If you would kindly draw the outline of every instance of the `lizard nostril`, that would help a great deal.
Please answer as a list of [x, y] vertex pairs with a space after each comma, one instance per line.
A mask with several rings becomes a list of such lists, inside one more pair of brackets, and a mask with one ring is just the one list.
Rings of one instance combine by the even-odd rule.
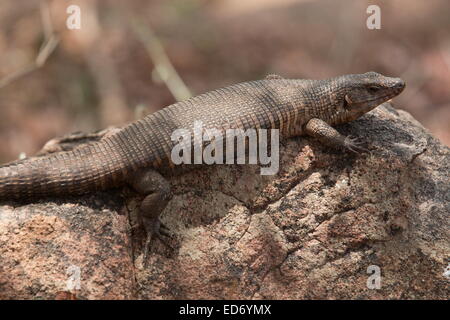
[[404, 89], [405, 87], [405, 82], [401, 79], [399, 78], [395, 84], [394, 87], [398, 89]]

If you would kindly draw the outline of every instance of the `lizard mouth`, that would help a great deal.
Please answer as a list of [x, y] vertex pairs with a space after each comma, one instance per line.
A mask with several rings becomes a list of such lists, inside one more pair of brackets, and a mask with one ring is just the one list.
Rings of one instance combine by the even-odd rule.
[[350, 111], [362, 106], [366, 104], [369, 104], [375, 102], [379, 102], [379, 104], [380, 104], [388, 100], [397, 95], [398, 94], [387, 94], [380, 97], [377, 97], [372, 99], [368, 99], [364, 101], [360, 102], [356, 102], [351, 100], [351, 98], [347, 95], [346, 94], [343, 100], [343, 106], [345, 109]]

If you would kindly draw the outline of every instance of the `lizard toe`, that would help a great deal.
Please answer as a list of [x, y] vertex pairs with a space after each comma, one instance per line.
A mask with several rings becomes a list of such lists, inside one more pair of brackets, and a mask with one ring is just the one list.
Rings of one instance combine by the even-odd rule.
[[344, 147], [352, 152], [356, 153], [369, 152], [369, 150], [363, 147], [363, 142], [361, 141], [356, 137], [350, 135], [346, 137], [344, 143]]
[[161, 223], [160, 218], [153, 218], [151, 219], [143, 217], [143, 225], [145, 229], [146, 233], [146, 241], [144, 247], [143, 258], [145, 267], [147, 264], [148, 258], [148, 254], [150, 251], [150, 246], [153, 241], [157, 238], [162, 243], [168, 247], [172, 249], [174, 248], [170, 245], [170, 241], [175, 237], [168, 227]]

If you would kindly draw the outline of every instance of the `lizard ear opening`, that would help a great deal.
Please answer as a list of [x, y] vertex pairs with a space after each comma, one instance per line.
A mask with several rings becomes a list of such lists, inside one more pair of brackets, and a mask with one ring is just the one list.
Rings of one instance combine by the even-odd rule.
[[350, 107], [352, 103], [352, 102], [349, 96], [347, 95], [345, 95], [343, 102], [343, 107], [346, 109], [350, 109]]

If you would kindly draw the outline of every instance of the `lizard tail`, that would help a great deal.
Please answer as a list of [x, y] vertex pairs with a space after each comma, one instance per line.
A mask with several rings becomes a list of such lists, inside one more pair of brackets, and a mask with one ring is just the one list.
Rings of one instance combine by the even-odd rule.
[[23, 201], [44, 197], [66, 195], [79, 195], [97, 190], [101, 190], [119, 185], [123, 181], [125, 172], [122, 159], [119, 155], [112, 153], [106, 160], [102, 151], [103, 146], [99, 143], [82, 146], [71, 151], [52, 154], [45, 156], [16, 161], [0, 167], [0, 201], [18, 200]]

